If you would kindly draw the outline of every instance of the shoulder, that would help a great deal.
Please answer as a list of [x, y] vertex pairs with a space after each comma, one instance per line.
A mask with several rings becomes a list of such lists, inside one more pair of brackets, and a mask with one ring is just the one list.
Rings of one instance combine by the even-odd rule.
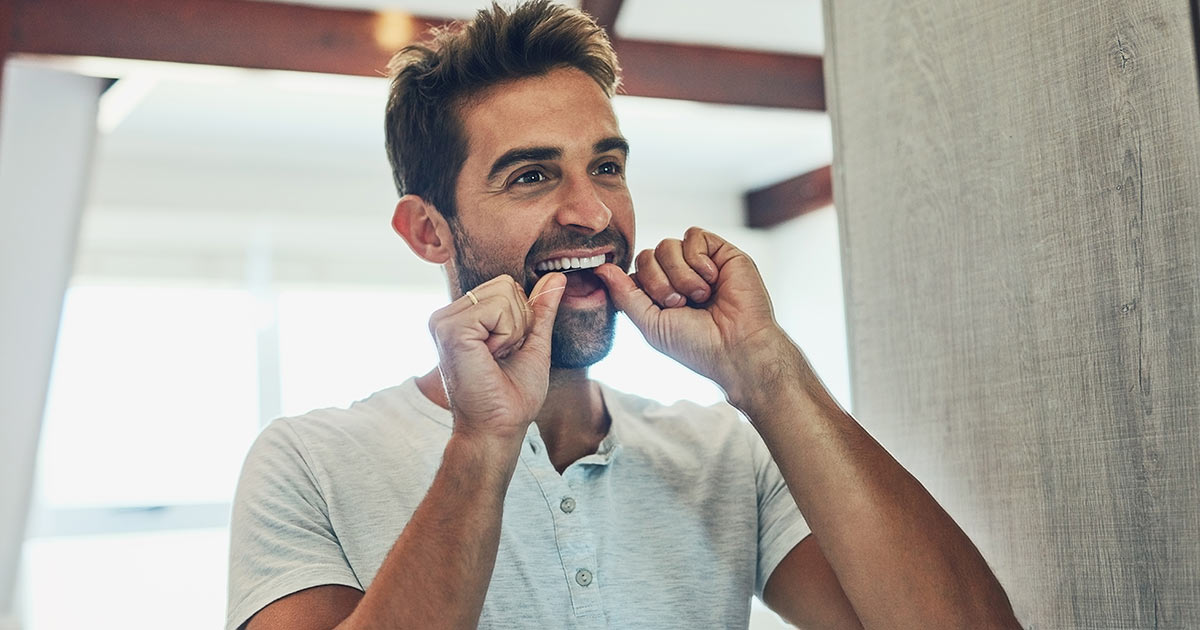
[[244, 472], [265, 467], [276, 471], [302, 469], [319, 477], [345, 467], [355, 468], [368, 463], [397, 460], [402, 464], [406, 461], [425, 460], [427, 454], [439, 454], [449, 436], [448, 411], [445, 418], [437, 415], [440, 409], [424, 398], [413, 399], [420, 394], [411, 380], [403, 384], [377, 392], [344, 408], [316, 409], [300, 415], [276, 419], [267, 425], [257, 438], [247, 457]]
[[294, 438], [311, 448], [349, 448], [369, 446], [384, 441], [399, 439], [418, 442], [423, 438], [440, 435], [449, 431], [448, 416], [442, 417], [435, 412], [442, 411], [421, 396], [411, 379], [404, 383], [375, 393], [344, 408], [330, 408], [316, 409], [301, 415], [276, 419], [263, 434], [278, 426], [278, 431], [292, 433]]

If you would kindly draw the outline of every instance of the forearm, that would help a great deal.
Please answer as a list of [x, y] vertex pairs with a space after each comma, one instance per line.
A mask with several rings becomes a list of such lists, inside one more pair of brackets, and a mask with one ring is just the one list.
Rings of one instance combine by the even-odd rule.
[[372, 583], [351, 615], [338, 628], [345, 630], [419, 628], [424, 629], [476, 627], [494, 567], [499, 541], [504, 498], [518, 458], [520, 445], [509, 440], [468, 439], [455, 433], [446, 447], [441, 465], [428, 492], [393, 546]]
[[1017, 627], [1007, 597], [975, 546], [925, 489], [852, 418], [839, 407], [812, 372], [800, 351], [794, 347], [778, 355], [772, 364], [748, 371], [756, 374], [757, 387], [731, 392], [733, 402], [751, 418], [771, 453], [849, 600], [866, 627], [907, 628], [946, 627]]

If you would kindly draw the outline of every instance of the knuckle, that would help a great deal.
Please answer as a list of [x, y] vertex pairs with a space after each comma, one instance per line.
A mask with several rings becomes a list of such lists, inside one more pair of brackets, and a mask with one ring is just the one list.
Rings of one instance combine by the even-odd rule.
[[440, 341], [446, 338], [449, 332], [448, 326], [446, 320], [430, 321], [430, 330], [436, 340]]
[[672, 239], [668, 238], [659, 242], [655, 249], [656, 253], [662, 255], [668, 255], [673, 252], [678, 250], [682, 243], [677, 239]]

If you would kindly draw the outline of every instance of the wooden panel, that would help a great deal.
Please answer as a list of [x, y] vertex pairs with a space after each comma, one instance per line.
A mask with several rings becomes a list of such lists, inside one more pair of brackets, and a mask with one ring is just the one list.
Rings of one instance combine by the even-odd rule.
[[12, 22], [13, 5], [12, 0], [0, 0], [0, 107], [3, 107], [3, 85], [4, 69], [9, 55], [12, 51]]
[[769, 228], [812, 211], [831, 205], [833, 201], [831, 178], [831, 167], [826, 166], [761, 189], [748, 192], [745, 196], [746, 226], [754, 228]]
[[[382, 76], [392, 53], [445, 20], [393, 12], [375, 12], [236, 0], [0, 0], [5, 6], [12, 5], [13, 17], [9, 27], [14, 52], [108, 57], [370, 76]], [[615, 44], [624, 70], [624, 94], [718, 103], [822, 110], [824, 105], [820, 57], [637, 41], [619, 41]]]
[[1010, 593], [1021, 621], [1031, 628], [1200, 628], [1200, 180], [1200, 101], [1188, 2], [1069, 1], [856, 3], [826, 1], [830, 105], [835, 141], [835, 196], [840, 218], [855, 414], [937, 496], [979, 545]]

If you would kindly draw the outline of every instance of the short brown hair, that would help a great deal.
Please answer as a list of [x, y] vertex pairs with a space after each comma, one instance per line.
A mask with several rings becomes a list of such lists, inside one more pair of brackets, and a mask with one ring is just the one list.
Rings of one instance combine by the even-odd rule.
[[394, 56], [389, 65], [391, 84], [385, 119], [387, 151], [398, 193], [420, 195], [448, 218], [455, 217], [455, 184], [468, 150], [459, 112], [465, 101], [482, 90], [505, 81], [541, 75], [559, 67], [574, 67], [588, 74], [611, 98], [619, 85], [619, 65], [606, 33], [592, 18], [578, 10], [544, 0], [533, 0], [508, 11], [493, 3], [490, 10], [480, 10], [473, 21], [435, 30], [430, 41], [405, 47]]

